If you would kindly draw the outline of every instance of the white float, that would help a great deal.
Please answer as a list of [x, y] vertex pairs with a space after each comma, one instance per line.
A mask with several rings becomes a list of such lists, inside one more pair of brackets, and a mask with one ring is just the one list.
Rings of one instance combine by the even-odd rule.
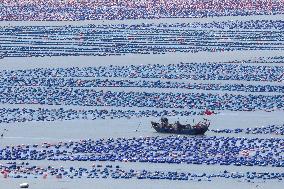
[[20, 183], [20, 188], [28, 188], [29, 186], [29, 184], [27, 183], [22, 183], [21, 185]]

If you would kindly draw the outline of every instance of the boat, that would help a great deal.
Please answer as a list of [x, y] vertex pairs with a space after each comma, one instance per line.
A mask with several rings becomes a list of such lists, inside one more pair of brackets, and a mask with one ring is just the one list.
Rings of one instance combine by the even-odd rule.
[[179, 121], [173, 124], [169, 124], [167, 118], [161, 118], [161, 123], [153, 122], [153, 121], [151, 122], [152, 126], [157, 132], [162, 133], [180, 134], [191, 135], [203, 135], [208, 129], [210, 125], [210, 124], [209, 120], [205, 119], [204, 119], [196, 124], [192, 125], [191, 124], [187, 124], [183, 125], [184, 124], [179, 123]]

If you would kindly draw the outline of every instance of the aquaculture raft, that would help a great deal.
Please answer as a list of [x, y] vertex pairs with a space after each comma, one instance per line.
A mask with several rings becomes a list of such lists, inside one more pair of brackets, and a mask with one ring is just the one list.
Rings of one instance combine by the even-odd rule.
[[205, 119], [202, 121], [198, 122], [198, 123], [193, 125], [187, 124], [184, 125], [177, 122], [173, 124], [169, 124], [167, 118], [161, 118], [161, 123], [153, 122], [153, 121], [151, 122], [152, 126], [157, 132], [162, 133], [182, 134], [191, 135], [203, 135], [208, 129], [210, 125], [210, 122], [206, 119]]

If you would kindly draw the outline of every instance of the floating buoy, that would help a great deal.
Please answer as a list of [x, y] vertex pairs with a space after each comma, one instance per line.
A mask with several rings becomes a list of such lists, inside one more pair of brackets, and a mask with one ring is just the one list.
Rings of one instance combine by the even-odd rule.
[[8, 173], [6, 172], [4, 172], [3, 175], [4, 178], [7, 178], [8, 177]]
[[21, 183], [20, 186], [20, 188], [29, 188], [29, 184], [27, 183]]

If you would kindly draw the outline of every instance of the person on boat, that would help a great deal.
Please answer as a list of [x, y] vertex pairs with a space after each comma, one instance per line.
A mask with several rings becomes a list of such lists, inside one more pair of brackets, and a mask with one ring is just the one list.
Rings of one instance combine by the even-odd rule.
[[179, 131], [185, 128], [184, 124], [183, 126], [178, 120], [176, 123], [176, 129]]
[[168, 119], [164, 117], [162, 117], [161, 120], [161, 126], [164, 127], [168, 127], [169, 126], [168, 121]]

